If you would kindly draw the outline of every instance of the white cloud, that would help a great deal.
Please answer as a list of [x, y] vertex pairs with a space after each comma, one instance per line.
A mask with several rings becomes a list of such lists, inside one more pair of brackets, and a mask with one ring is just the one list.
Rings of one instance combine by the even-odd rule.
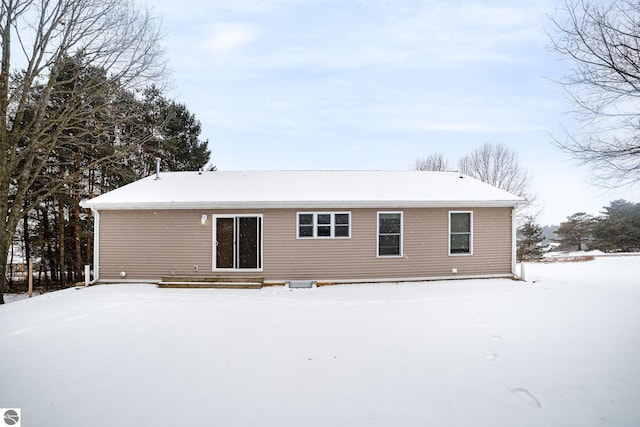
[[544, 35], [540, 30], [538, 6], [528, 6], [520, 4], [497, 5], [492, 3], [458, 2], [451, 3], [444, 2], [419, 10], [412, 16], [397, 17], [384, 28], [388, 39], [393, 42], [392, 47], [398, 46], [409, 53], [421, 55], [431, 63], [470, 62], [501, 62], [522, 60], [526, 53], [519, 50], [523, 44], [529, 43], [538, 44]]
[[255, 40], [259, 32], [255, 25], [243, 23], [229, 23], [222, 22], [211, 25], [209, 32], [202, 45], [205, 50], [216, 53], [225, 53], [242, 47]]

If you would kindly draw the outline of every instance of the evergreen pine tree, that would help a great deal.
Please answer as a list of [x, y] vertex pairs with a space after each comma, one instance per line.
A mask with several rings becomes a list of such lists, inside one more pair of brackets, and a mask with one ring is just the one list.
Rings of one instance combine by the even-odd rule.
[[617, 200], [610, 203], [610, 207], [605, 207], [605, 212], [603, 216], [598, 218], [593, 228], [594, 248], [609, 252], [619, 251], [628, 252], [636, 251], [640, 250], [640, 203], [635, 204], [624, 200]]
[[587, 242], [591, 240], [592, 230], [594, 220], [592, 216], [587, 214], [584, 212], [579, 212], [567, 217], [568, 221], [561, 223], [559, 227], [555, 232], [559, 237], [558, 241], [563, 249], [568, 250], [576, 249], [580, 251], [584, 249], [583, 245]]
[[533, 218], [527, 218], [526, 222], [518, 229], [519, 239], [517, 245], [517, 258], [519, 262], [538, 260], [543, 257], [543, 249], [541, 245], [544, 239], [542, 232], [542, 228], [534, 222]]

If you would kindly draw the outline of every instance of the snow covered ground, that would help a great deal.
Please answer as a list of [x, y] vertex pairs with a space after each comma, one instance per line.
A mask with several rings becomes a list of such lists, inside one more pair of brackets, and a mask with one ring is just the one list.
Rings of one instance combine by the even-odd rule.
[[[24, 292], [20, 293], [5, 293], [4, 295], [4, 299], [5, 303], [10, 303], [18, 301], [29, 298], [28, 294], [27, 292]], [[45, 291], [35, 290], [32, 293], [32, 297], [34, 297], [42, 294]]]
[[106, 285], [60, 291], [0, 306], [0, 408], [21, 407], [23, 426], [460, 426], [640, 426], [640, 257], [606, 257], [587, 262], [527, 265], [527, 283], [502, 279], [396, 284], [356, 285], [293, 290], [277, 287], [258, 290], [211, 290], [159, 289], [151, 285]]

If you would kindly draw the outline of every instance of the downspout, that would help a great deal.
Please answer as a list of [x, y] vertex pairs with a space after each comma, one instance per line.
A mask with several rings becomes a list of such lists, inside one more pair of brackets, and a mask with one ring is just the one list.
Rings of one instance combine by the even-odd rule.
[[516, 209], [517, 205], [513, 207], [511, 215], [512, 227], [512, 240], [511, 271], [514, 277], [519, 277], [516, 273], [517, 246], [517, 240], [516, 238], [517, 234], [516, 213]]
[[94, 207], [92, 207], [92, 212], [94, 219], [94, 250], [93, 257], [94, 271], [94, 275], [93, 280], [89, 281], [89, 285], [93, 285], [98, 281], [99, 277], [99, 252], [100, 220], [100, 215], [98, 210]]

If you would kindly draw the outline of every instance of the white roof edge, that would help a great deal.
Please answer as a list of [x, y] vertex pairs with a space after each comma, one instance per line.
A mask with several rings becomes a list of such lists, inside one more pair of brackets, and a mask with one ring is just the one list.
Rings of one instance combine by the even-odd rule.
[[146, 209], [265, 209], [283, 208], [290, 209], [370, 208], [455, 207], [475, 207], [492, 206], [511, 207], [526, 203], [523, 199], [486, 183], [455, 173], [404, 171], [340, 171], [328, 172], [314, 171], [298, 172], [270, 171], [256, 172], [237, 171], [204, 173], [188, 172], [164, 173], [159, 181], [149, 176], [81, 203], [82, 208], [121, 210]]
[[89, 201], [80, 202], [82, 208], [94, 208], [98, 210], [126, 210], [179, 209], [269, 209], [296, 208], [300, 209], [315, 208], [408, 208], [449, 208], [512, 207], [527, 204], [527, 200], [497, 200], [491, 201], [483, 200], [481, 201], [359, 201], [355, 202], [341, 201], [295, 201], [241, 202], [237, 201], [227, 202], [199, 202], [165, 203], [104, 203], [94, 204]]

